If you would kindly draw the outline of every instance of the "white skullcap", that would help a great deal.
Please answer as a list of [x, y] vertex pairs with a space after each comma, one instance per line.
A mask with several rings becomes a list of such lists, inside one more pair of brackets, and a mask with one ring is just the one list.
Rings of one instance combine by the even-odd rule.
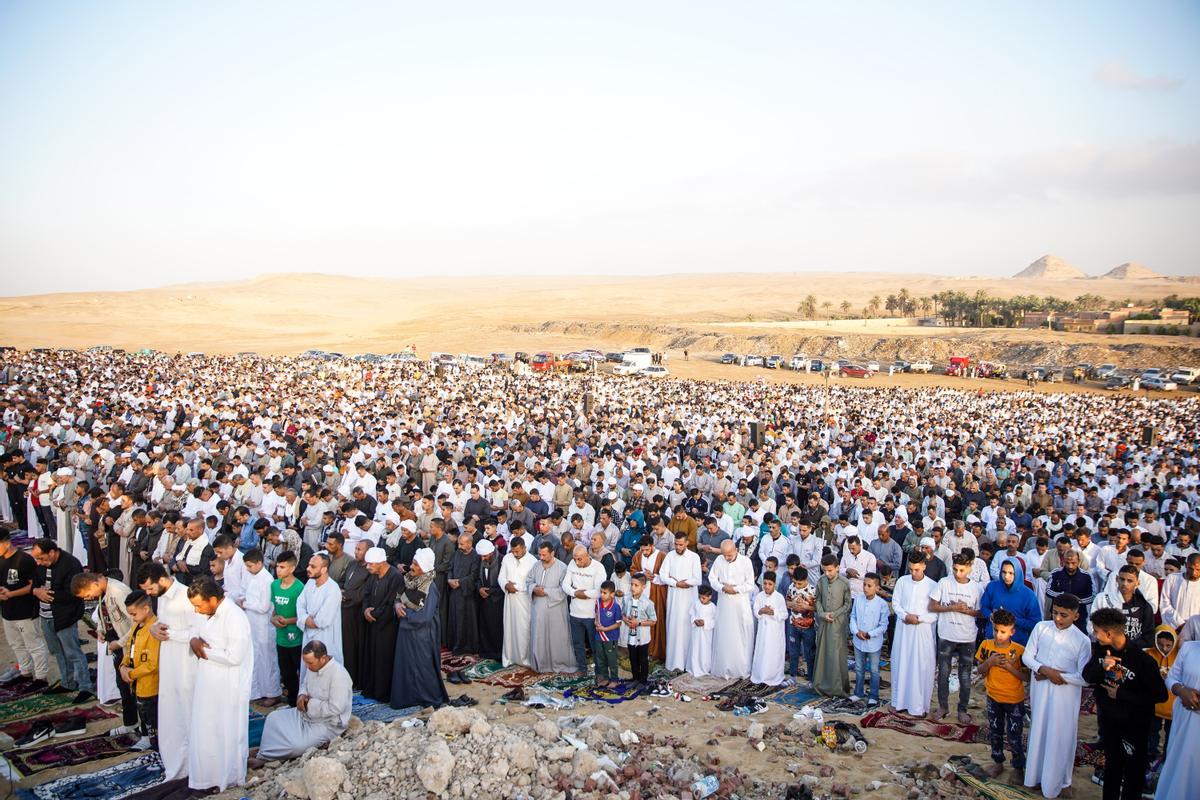
[[481, 556], [488, 556], [495, 552], [496, 548], [491, 542], [485, 539], [481, 539], [475, 546], [475, 552]]
[[182, 483], [177, 483], [171, 487], [173, 491], [177, 491], [181, 492], [186, 490], [186, 486]]
[[328, 464], [323, 467], [323, 472], [331, 474], [335, 472], [335, 468], [331, 465]]
[[637, 491], [644, 491], [644, 487], [645, 488], [643, 484], [634, 484], [631, 488], [632, 490]]
[[404, 520], [399, 524], [400, 529], [411, 532], [417, 532], [417, 527], [416, 523], [412, 520]]
[[919, 543], [921, 547], [936, 547], [936, 543], [933, 537], [923, 537]]
[[423, 572], [430, 572], [433, 568], [435, 561], [435, 555], [431, 548], [421, 548], [414, 553], [413, 563], [420, 567]]
[[386, 560], [386, 554], [384, 549], [379, 547], [370, 547], [365, 554], [365, 563], [370, 564], [384, 563]]
[[62, 467], [57, 469], [55, 473], [57, 476], [64, 477], [68, 477], [73, 475], [73, 470], [69, 467]]
[[946, 497], [953, 497], [955, 493], [954, 494], [954, 490], [949, 489], [945, 490], [945, 492]]

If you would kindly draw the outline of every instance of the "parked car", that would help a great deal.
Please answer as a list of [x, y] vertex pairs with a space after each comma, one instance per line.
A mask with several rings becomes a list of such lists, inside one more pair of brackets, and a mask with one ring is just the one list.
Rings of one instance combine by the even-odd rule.
[[556, 362], [555, 353], [548, 352], [541, 352], [534, 356], [530, 364], [532, 370], [536, 372], [548, 372], [553, 371]]
[[877, 374], [880, 370], [880, 365], [878, 361], [874, 360], [870, 360], [865, 364], [865, 368], [869, 371]]
[[891, 365], [894, 372], [901, 373], [909, 371], [911, 366], [911, 363], [901, 359], [894, 360]]
[[498, 363], [509, 362], [513, 360], [511, 356], [504, 352], [491, 352], [491, 358], [494, 363]]
[[931, 362], [926, 359], [920, 359], [909, 364], [908, 371], [914, 373], [930, 373], [933, 367]]
[[604, 354], [604, 361], [618, 364], [624, 361], [624, 352], [609, 352]]
[[514, 355], [514, 360], [520, 362], [525, 363], [529, 363], [530, 359], [529, 353], [522, 351], [517, 351]]
[[665, 377], [669, 375], [669, 371], [666, 367], [658, 365], [652, 365], [643, 368], [639, 374], [651, 377]]
[[1163, 370], [1159, 368], [1150, 368], [1143, 371], [1140, 376], [1143, 380], [1147, 378], [1156, 377], [1160, 376], [1163, 372]]
[[810, 371], [812, 372], [819, 373], [825, 371], [825, 366], [824, 362], [820, 359], [813, 359], [810, 363]]
[[1178, 389], [1178, 385], [1173, 381], [1162, 375], [1146, 377], [1142, 379], [1141, 384], [1142, 388], [1164, 391], [1174, 391]]
[[1102, 380], [1105, 380], [1111, 377], [1116, 373], [1117, 369], [1116, 365], [1112, 364], [1103, 364], [1093, 367], [1091, 373], [1091, 377]]
[[721, 364], [735, 364], [738, 359], [737, 355], [732, 353], [726, 353], [721, 356], [720, 361]]
[[846, 363], [839, 367], [840, 373], [844, 376], [850, 377], [865, 378], [870, 377], [871, 373], [865, 366], [856, 364]]
[[782, 355], [775, 354], [765, 358], [764, 367], [768, 369], [778, 369], [782, 367], [783, 363], [783, 359]]
[[789, 363], [789, 368], [796, 371], [803, 370], [808, 363], [808, 357], [804, 354], [796, 354], [791, 359]]
[[1113, 374], [1108, 377], [1103, 388], [1109, 390], [1119, 390], [1131, 387], [1131, 377], [1126, 375]]
[[613, 367], [613, 374], [618, 375], [634, 375], [639, 373], [644, 369], [648, 369], [648, 367], [644, 367], [638, 364], [623, 361]]
[[1170, 380], [1178, 384], [1185, 385], [1190, 385], [1200, 381], [1200, 368], [1184, 367], [1178, 367], [1175, 372], [1171, 374]]
[[757, 355], [746, 355], [744, 359], [744, 366], [763, 366], [764, 362], [764, 357]]

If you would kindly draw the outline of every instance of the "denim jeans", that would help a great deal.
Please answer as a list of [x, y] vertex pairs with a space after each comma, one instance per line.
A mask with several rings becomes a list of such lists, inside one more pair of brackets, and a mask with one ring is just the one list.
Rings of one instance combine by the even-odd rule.
[[854, 649], [856, 678], [854, 694], [859, 697], [863, 697], [864, 685], [864, 673], [870, 670], [870, 693], [867, 699], [879, 702], [880, 670], [880, 651], [864, 652], [855, 647]]
[[972, 670], [974, 665], [975, 642], [955, 642], [940, 638], [937, 644], [937, 687], [939, 707], [947, 710], [949, 701], [949, 675], [952, 658], [957, 655], [958, 659], [959, 694], [958, 711], [967, 712], [970, 699]]
[[786, 628], [787, 675], [798, 676], [798, 663], [801, 656], [803, 656], [808, 677], [811, 681], [813, 675], [816, 647], [815, 641], [816, 625], [809, 628], [797, 628], [789, 623]]
[[1004, 748], [1006, 737], [1011, 755], [1011, 766], [1017, 770], [1023, 770], [1025, 766], [1025, 755], [1023, 739], [1024, 718], [1026, 709], [1025, 703], [1000, 703], [989, 697], [986, 704], [992, 760], [1000, 765], [1004, 763]]
[[573, 616], [569, 617], [571, 636], [577, 670], [586, 674], [588, 669], [588, 662], [586, 652], [586, 645], [595, 637], [595, 624], [593, 618], [579, 618]]
[[55, 632], [53, 619], [41, 618], [42, 629], [45, 641], [59, 668], [61, 686], [78, 691], [95, 691], [88, 669], [87, 661], [81, 648], [76, 625], [72, 625]]

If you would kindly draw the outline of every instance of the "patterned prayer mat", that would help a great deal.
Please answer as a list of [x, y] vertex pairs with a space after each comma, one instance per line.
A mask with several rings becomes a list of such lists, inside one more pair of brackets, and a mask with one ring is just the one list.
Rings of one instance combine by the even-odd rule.
[[589, 685], [566, 689], [563, 693], [565, 698], [570, 698], [603, 702], [610, 704], [616, 704], [631, 700], [641, 695], [641, 688], [632, 681], [620, 681], [608, 687], [598, 687], [594, 685]]
[[830, 697], [817, 700], [806, 705], [805, 707], [820, 709], [825, 715], [834, 714], [859, 716], [865, 711], [865, 704], [862, 700], [854, 701], [846, 697]]
[[989, 778], [981, 772], [969, 771], [954, 764], [949, 764], [957, 778], [976, 790], [983, 796], [992, 800], [1041, 800], [1042, 796], [1040, 792], [1034, 792], [1021, 786], [1014, 786], [1008, 783]]
[[591, 683], [594, 679], [592, 675], [575, 676], [556, 674], [541, 678], [532, 688], [543, 692], [562, 693], [569, 689], [575, 689]]
[[783, 689], [772, 696], [772, 701], [796, 708], [801, 708], [821, 698], [818, 694], [806, 688], [799, 686], [794, 686]]
[[741, 695], [749, 695], [761, 698], [771, 696], [785, 688], [781, 686], [772, 686], [756, 683], [747, 677], [728, 684], [712, 694], [719, 697], [732, 698]]
[[248, 722], [248, 739], [250, 748], [254, 748], [260, 746], [263, 729], [265, 724], [266, 717], [260, 713], [251, 709], [249, 713]]
[[33, 694], [10, 701], [0, 702], [0, 725], [61, 710], [71, 707], [73, 704], [74, 694]]
[[1097, 711], [1096, 699], [1093, 690], [1089, 687], [1084, 687], [1082, 690], [1080, 712], [1081, 715], [1096, 715]]
[[76, 718], [82, 718], [87, 723], [99, 720], [114, 718], [118, 715], [109, 712], [97, 705], [82, 708], [55, 712], [41, 716], [0, 725], [0, 731], [14, 740], [27, 734], [36, 724], [47, 723], [54, 725]]
[[678, 691], [699, 697], [710, 695], [718, 691], [727, 684], [727, 679], [711, 676], [698, 677], [685, 673], [672, 681], [672, 686]]
[[63, 777], [29, 789], [19, 790], [18, 796], [24, 800], [119, 800], [142, 790], [158, 784], [163, 778], [163, 767], [159, 756], [154, 750], [135, 758], [98, 771]]
[[354, 693], [352, 697], [352, 714], [364, 722], [374, 721], [387, 722], [414, 714], [422, 710], [420, 707], [413, 707], [397, 710], [390, 707], [390, 705], [363, 697], [358, 693]]
[[[1099, 746], [1090, 744], [1080, 741], [1077, 745], [1074, 757], [1075, 766], [1104, 766], [1104, 756], [1103, 749]], [[988, 745], [991, 742], [987, 726], [980, 726], [973, 743]], [[1023, 741], [1027, 749], [1028, 743], [1028, 725], [1023, 732]]]
[[509, 689], [532, 686], [544, 676], [527, 667], [513, 665], [509, 667], [482, 677], [473, 679], [483, 684]]
[[130, 754], [130, 747], [139, 739], [136, 734], [127, 734], [117, 737], [110, 737], [106, 732], [99, 735], [49, 743], [43, 746], [10, 752], [5, 756], [13, 769], [22, 776], [27, 776], [49, 769], [70, 767]]
[[449, 673], [460, 671], [480, 661], [479, 657], [475, 655], [455, 655], [446, 649], [441, 652], [441, 667], [443, 672]]
[[979, 736], [982, 731], [984, 742], [988, 741], [987, 730], [977, 725], [963, 725], [945, 719], [939, 722], [917, 718], [890, 710], [879, 709], [866, 714], [862, 718], [860, 723], [863, 728], [877, 728], [897, 731], [915, 736], [936, 738], [963, 743], [973, 743], [979, 741]]
[[664, 664], [651, 669], [648, 675], [648, 680], [653, 681], [657, 680], [668, 681], [673, 681], [677, 678], [685, 674], [685, 670], [674, 670], [668, 669]]
[[32, 680], [22, 680], [18, 682], [5, 687], [0, 687], [0, 703], [7, 703], [33, 694], [35, 690], [32, 687]]
[[501, 662], [488, 659], [479, 661], [472, 665], [465, 668], [461, 673], [466, 677], [472, 680], [479, 681], [486, 677], [506, 669]]

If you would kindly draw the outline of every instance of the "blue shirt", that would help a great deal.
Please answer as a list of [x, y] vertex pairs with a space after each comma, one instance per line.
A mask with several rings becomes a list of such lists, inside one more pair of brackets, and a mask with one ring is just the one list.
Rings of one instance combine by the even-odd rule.
[[254, 528], [254, 524], [258, 519], [252, 515], [242, 527], [239, 536], [239, 541], [238, 548], [243, 554], [254, 548], [259, 546], [260, 540], [259, 534]]
[[[887, 603], [878, 595], [869, 599], [864, 595], [854, 598], [850, 619], [850, 632], [854, 636], [852, 640], [855, 649], [865, 653], [878, 652], [882, 647], [883, 639], [888, 627], [889, 611]], [[861, 631], [867, 633], [869, 638], [864, 640], [855, 635]]]
[[619, 640], [620, 627], [609, 630], [601, 630], [599, 626], [607, 627], [622, 621], [622, 610], [620, 602], [615, 597], [607, 609], [600, 600], [596, 600], [596, 612], [599, 624], [596, 629], [595, 640], [608, 642]]

